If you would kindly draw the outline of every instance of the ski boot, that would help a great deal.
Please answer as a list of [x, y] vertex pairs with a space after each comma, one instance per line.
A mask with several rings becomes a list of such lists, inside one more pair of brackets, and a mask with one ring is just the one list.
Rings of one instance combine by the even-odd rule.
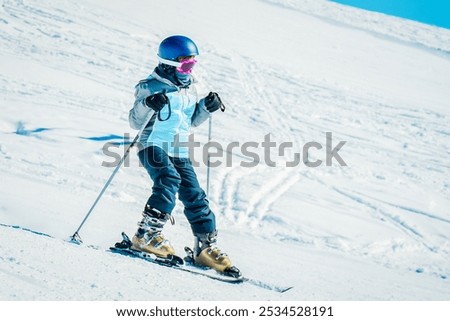
[[154, 208], [152, 208], [147, 205], [143, 213], [142, 212], [143, 218], [138, 224], [138, 229], [131, 241], [132, 242], [131, 249], [145, 252], [156, 255], [157, 257], [166, 258], [175, 254], [175, 250], [167, 239], [161, 233], [162, 230], [169, 217], [173, 225], [173, 221], [170, 215], [171, 214], [163, 213]]
[[219, 273], [228, 276], [235, 278], [240, 278], [242, 277], [241, 273], [237, 267], [233, 266], [227, 254], [223, 253], [216, 245], [217, 239], [217, 231], [211, 232], [213, 233], [195, 234], [195, 240], [194, 249], [192, 254], [194, 262], [197, 265], [214, 269]]

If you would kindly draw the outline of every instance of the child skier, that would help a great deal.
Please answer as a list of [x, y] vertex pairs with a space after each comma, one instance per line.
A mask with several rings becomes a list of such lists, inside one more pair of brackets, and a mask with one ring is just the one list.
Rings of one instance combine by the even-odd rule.
[[240, 276], [239, 270], [233, 266], [228, 256], [219, 250], [216, 244], [217, 236], [214, 213], [210, 209], [205, 192], [201, 189], [189, 157], [189, 150], [187, 145], [190, 127], [199, 125], [209, 118], [212, 113], [224, 107], [217, 93], [210, 92], [208, 96], [198, 100], [191, 73], [196, 61], [195, 57], [199, 54], [196, 44], [190, 39], [184, 36], [176, 35], [165, 39], [159, 44], [158, 55], [159, 64], [148, 78], [139, 82], [136, 86], [134, 105], [129, 114], [130, 126], [134, 129], [140, 129], [151, 114], [151, 118], [141, 135], [138, 156], [153, 182], [152, 193], [145, 206], [142, 219], [138, 224], [138, 228], [132, 239], [132, 249], [150, 253], [162, 258], [175, 254], [174, 248], [161, 232], [167, 220], [174, 222], [171, 213], [174, 208], [177, 194], [184, 206], [184, 212], [191, 226], [195, 241], [193, 255], [196, 264], [212, 268], [218, 272], [235, 276]]

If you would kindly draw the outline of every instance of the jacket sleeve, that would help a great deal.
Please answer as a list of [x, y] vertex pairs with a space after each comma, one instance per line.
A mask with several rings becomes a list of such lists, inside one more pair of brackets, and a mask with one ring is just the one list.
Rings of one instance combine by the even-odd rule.
[[135, 95], [135, 101], [133, 107], [129, 112], [129, 119], [130, 127], [137, 130], [141, 129], [144, 124], [145, 120], [148, 119], [149, 113], [154, 114], [154, 112], [151, 108], [147, 107], [145, 103], [145, 99], [152, 94], [148, 88], [141, 83], [136, 86]]
[[204, 101], [205, 101], [203, 97], [197, 104], [196, 108], [192, 117], [192, 127], [196, 127], [200, 125], [210, 117], [210, 114], [206, 109]]

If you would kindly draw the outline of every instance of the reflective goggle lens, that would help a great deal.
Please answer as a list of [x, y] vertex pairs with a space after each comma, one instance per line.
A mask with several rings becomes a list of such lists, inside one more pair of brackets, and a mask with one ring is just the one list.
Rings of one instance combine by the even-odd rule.
[[192, 58], [188, 59], [180, 61], [180, 65], [177, 67], [177, 71], [184, 74], [187, 74], [191, 73], [194, 66], [197, 62], [198, 61], [194, 59], [196, 58]]

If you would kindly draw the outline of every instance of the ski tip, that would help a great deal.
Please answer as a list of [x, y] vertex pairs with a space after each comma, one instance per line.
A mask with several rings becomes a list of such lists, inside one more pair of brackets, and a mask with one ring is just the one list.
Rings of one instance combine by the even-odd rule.
[[284, 293], [292, 289], [293, 288], [295, 287], [293, 286], [288, 287], [283, 289], [281, 287], [279, 290], [280, 293]]
[[286, 287], [287, 286], [281, 286], [264, 282], [260, 280], [249, 278], [244, 277], [244, 281], [255, 286], [268, 290], [280, 293], [284, 293], [294, 288], [294, 286], [290, 286]]

